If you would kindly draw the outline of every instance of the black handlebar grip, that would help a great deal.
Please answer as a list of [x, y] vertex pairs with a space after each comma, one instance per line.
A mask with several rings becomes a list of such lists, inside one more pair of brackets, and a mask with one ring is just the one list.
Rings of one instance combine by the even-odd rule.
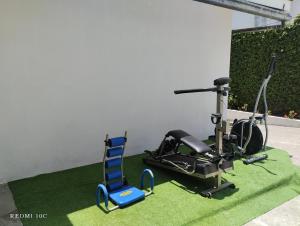
[[271, 61], [269, 67], [268, 72], [266, 76], [267, 77], [272, 74], [274, 73], [276, 65], [276, 58], [277, 58], [275, 53], [274, 52], [271, 56]]
[[212, 88], [202, 89], [196, 89], [180, 90], [176, 90], [175, 89], [174, 94], [179, 94], [190, 93], [205, 92], [211, 92], [209, 91], [214, 92], [218, 91], [217, 90], [217, 88], [213, 87]]
[[176, 90], [175, 89], [174, 94], [179, 94], [190, 93], [201, 92], [202, 90], [202, 93], [204, 89], [190, 89], [186, 90]]
[[176, 90], [175, 89], [174, 94], [180, 94], [185, 93], [181, 90]]

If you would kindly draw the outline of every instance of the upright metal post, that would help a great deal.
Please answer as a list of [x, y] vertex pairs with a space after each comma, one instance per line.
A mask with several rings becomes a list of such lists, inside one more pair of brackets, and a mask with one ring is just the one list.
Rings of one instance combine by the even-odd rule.
[[106, 134], [106, 138], [104, 142], [105, 142], [105, 149], [103, 157], [103, 162], [102, 160], [103, 166], [103, 183], [106, 187], [106, 181], [105, 174], [106, 172], [105, 163], [107, 152], [107, 144], [109, 136], [110, 135]]
[[[223, 112], [223, 90], [223, 86], [217, 86], [217, 101], [216, 112], [220, 117], [216, 126], [216, 151], [217, 151], [219, 156], [223, 154]], [[220, 187], [222, 182], [222, 178], [221, 175], [222, 173], [220, 169], [218, 169], [218, 173], [216, 177], [216, 187]], [[218, 163], [221, 164], [222, 164], [222, 162]]]
[[217, 115], [220, 115], [220, 118], [216, 126], [216, 147], [219, 155], [223, 153], [223, 136], [222, 138], [223, 130], [222, 126], [223, 122], [223, 93], [222, 86], [217, 86], [217, 104], [216, 108], [217, 112], [216, 111]]
[[121, 168], [122, 178], [122, 182], [124, 182], [124, 178], [123, 163], [123, 157], [125, 150], [127, 139], [127, 132], [126, 130], [124, 136], [126, 140], [123, 146], [123, 154], [121, 156]]

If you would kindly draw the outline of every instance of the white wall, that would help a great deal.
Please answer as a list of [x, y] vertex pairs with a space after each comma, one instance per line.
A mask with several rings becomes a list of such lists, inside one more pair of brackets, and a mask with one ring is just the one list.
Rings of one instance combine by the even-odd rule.
[[213, 79], [220, 76], [228, 76], [229, 70], [231, 31], [231, 11], [193, 1], [173, 0], [114, 0], [0, 0], [0, 7], [0, 180], [7, 181], [97, 162], [102, 159], [103, 143], [106, 131], [113, 136], [122, 135], [127, 128], [129, 137], [127, 154], [141, 153], [146, 148], [155, 149], [164, 135], [170, 129], [182, 128], [201, 138], [206, 138], [213, 130], [209, 119], [215, 108], [215, 95], [211, 93], [194, 95], [174, 96], [172, 91], [177, 88], [210, 87]]

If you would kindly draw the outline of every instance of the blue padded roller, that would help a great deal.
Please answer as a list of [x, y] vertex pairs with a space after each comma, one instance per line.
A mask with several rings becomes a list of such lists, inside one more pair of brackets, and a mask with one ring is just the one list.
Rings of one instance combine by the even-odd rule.
[[122, 162], [122, 159], [120, 158], [114, 158], [116, 159], [111, 159], [106, 161], [105, 163], [105, 167], [108, 168], [116, 167], [117, 166], [121, 166]]
[[118, 182], [114, 182], [107, 185], [107, 187], [109, 191], [115, 190], [123, 186], [123, 182], [121, 181], [116, 181]]
[[108, 146], [111, 147], [121, 146], [125, 144], [127, 139], [125, 138], [127, 137], [117, 137], [113, 138], [110, 138], [107, 143]]
[[105, 174], [106, 180], [110, 180], [120, 178], [122, 177], [122, 172], [118, 170], [117, 171], [113, 171]]
[[107, 157], [111, 157], [123, 155], [124, 150], [123, 149], [123, 148], [118, 147], [116, 148], [111, 148], [107, 150]]

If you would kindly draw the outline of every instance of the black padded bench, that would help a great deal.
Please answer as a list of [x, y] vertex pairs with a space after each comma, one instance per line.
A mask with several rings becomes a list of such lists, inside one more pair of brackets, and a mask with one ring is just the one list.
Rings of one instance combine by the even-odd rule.
[[182, 143], [196, 152], [200, 154], [203, 154], [208, 152], [211, 151], [211, 148], [206, 144], [200, 140], [193, 136], [189, 134], [182, 130], [171, 130], [173, 131], [169, 131], [166, 135], [166, 137], [171, 136], [178, 140], [177, 141]]

